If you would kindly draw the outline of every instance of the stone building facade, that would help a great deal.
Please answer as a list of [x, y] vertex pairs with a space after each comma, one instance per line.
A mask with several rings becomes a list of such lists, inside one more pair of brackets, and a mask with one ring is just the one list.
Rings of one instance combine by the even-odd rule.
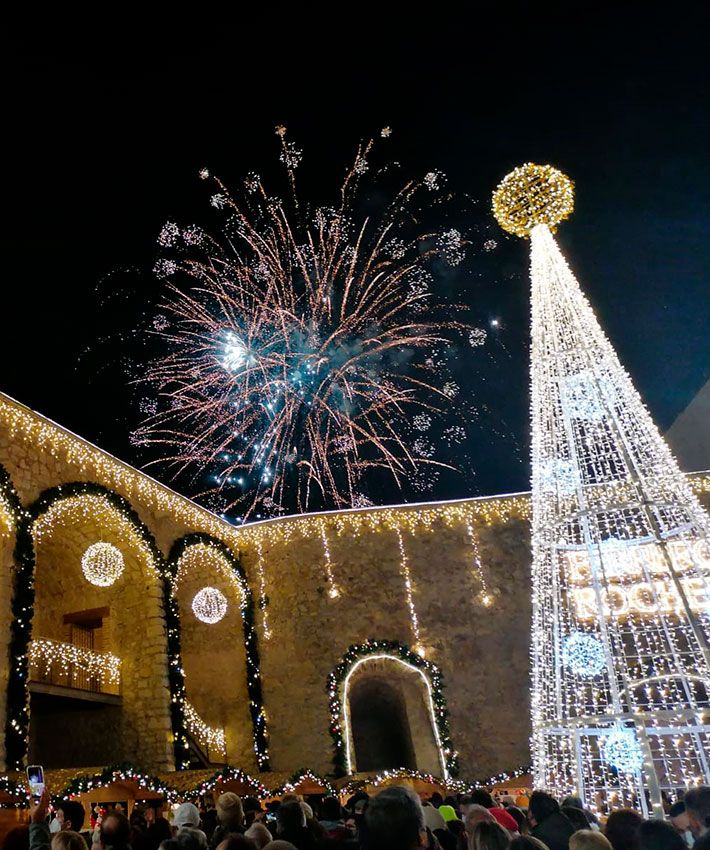
[[[529, 499], [525, 494], [454, 502], [357, 510], [279, 519], [237, 528], [9, 398], [0, 395], [0, 644], [7, 648], [0, 655], [0, 766], [15, 767], [28, 758], [51, 766], [76, 767], [126, 761], [150, 771], [173, 770], [196, 756], [249, 771], [311, 769], [324, 775], [403, 766], [441, 776], [454, 772], [457, 752], [460, 775], [471, 780], [515, 769], [528, 763], [530, 590], [529, 557]], [[82, 573], [82, 555], [95, 542], [111, 543], [123, 555], [123, 572], [112, 585], [95, 586]], [[228, 607], [219, 622], [203, 623], [192, 610], [194, 597], [205, 586], [221, 591]], [[93, 668], [110, 654], [120, 659], [120, 688], [109, 688]], [[693, 478], [699, 493], [710, 489], [707, 475]]]

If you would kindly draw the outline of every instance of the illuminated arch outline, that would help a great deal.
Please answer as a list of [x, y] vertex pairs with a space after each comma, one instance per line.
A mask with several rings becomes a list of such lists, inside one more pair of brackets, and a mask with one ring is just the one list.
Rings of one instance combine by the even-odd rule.
[[167, 630], [167, 652], [170, 699], [170, 712], [176, 769], [181, 769], [189, 766], [183, 760], [188, 749], [183, 705], [185, 692], [180, 649], [177, 607], [171, 597], [169, 580], [164, 560], [150, 531], [127, 500], [123, 496], [95, 482], [74, 482], [46, 489], [29, 508], [20, 512], [16, 530], [15, 560], [16, 576], [12, 604], [13, 621], [11, 625], [10, 648], [11, 663], [7, 687], [7, 714], [5, 736], [7, 769], [22, 769], [28, 746], [29, 713], [28, 666], [27, 655], [31, 632], [32, 611], [35, 597], [34, 580], [36, 561], [33, 532], [34, 522], [57, 503], [68, 498], [82, 496], [101, 497], [130, 523], [147, 549], [153, 566], [162, 585], [164, 613]]
[[451, 742], [446, 704], [444, 696], [442, 675], [438, 667], [399, 642], [383, 640], [369, 640], [365, 643], [350, 646], [341, 661], [328, 677], [328, 689], [331, 718], [330, 729], [334, 744], [334, 764], [336, 776], [341, 776], [351, 772], [352, 763], [350, 733], [347, 700], [347, 690], [351, 674], [365, 662], [384, 659], [396, 662], [418, 673], [424, 681], [427, 690], [429, 714], [444, 779], [455, 777], [458, 771], [458, 755]]
[[[242, 596], [240, 610], [242, 618], [246, 659], [246, 681], [255, 753], [259, 770], [266, 771], [270, 770], [268, 747], [268, 738], [264, 711], [258, 640], [254, 615], [254, 606], [253, 597], [246, 576], [239, 560], [227, 546], [220, 540], [204, 533], [191, 533], [177, 540], [171, 548], [167, 563], [168, 579], [170, 586], [170, 601], [175, 610], [179, 629], [179, 615], [177, 601], [174, 593], [180, 559], [191, 547], [199, 545], [213, 549], [216, 555], [224, 559], [232, 570]], [[185, 691], [183, 687], [183, 701], [185, 698]]]

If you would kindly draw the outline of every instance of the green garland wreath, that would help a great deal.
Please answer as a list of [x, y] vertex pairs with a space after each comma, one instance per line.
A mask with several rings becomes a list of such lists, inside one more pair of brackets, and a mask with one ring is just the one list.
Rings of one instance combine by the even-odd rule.
[[340, 692], [342, 684], [353, 664], [360, 659], [375, 654], [385, 653], [393, 655], [425, 672], [429, 678], [436, 725], [449, 774], [453, 777], [458, 776], [458, 757], [451, 740], [446, 702], [443, 692], [442, 674], [437, 666], [423, 658], [408, 647], [396, 641], [370, 639], [363, 643], [350, 646], [341, 660], [328, 677], [327, 688], [331, 717], [330, 731], [334, 747], [334, 771], [336, 778], [346, 775], [346, 764], [344, 734], [340, 722], [343, 711], [343, 707]]
[[[180, 653], [179, 619], [176, 605], [171, 595], [169, 577], [163, 558], [151, 533], [125, 498], [100, 484], [92, 482], [74, 482], [57, 486], [44, 491], [27, 511], [18, 507], [15, 552], [15, 582], [12, 605], [13, 618], [9, 650], [12, 661], [7, 686], [6, 757], [8, 768], [22, 770], [28, 747], [29, 714], [28, 665], [27, 654], [30, 642], [32, 614], [35, 596], [34, 585], [35, 556], [32, 528], [35, 521], [55, 503], [69, 497], [87, 495], [102, 497], [132, 525], [148, 548], [157, 570], [161, 576], [167, 632], [168, 675], [171, 698], [171, 720], [174, 743], [175, 765], [179, 770], [189, 766], [184, 760], [188, 745], [183, 706], [185, 690]], [[9, 477], [4, 469], [0, 481], [9, 482]]]
[[[259, 771], [265, 772], [270, 770], [268, 747], [268, 739], [264, 714], [259, 650], [257, 632], [255, 622], [253, 597], [244, 571], [239, 560], [223, 542], [205, 533], [191, 533], [176, 541], [171, 548], [167, 563], [171, 583], [175, 580], [179, 559], [189, 547], [198, 544], [211, 547], [224, 557], [237, 576], [244, 593], [244, 603], [242, 614], [244, 641], [246, 656], [246, 676], [255, 752]], [[171, 601], [177, 613], [177, 601], [171, 596]], [[185, 695], [183, 686], [182, 698], [184, 702]]]

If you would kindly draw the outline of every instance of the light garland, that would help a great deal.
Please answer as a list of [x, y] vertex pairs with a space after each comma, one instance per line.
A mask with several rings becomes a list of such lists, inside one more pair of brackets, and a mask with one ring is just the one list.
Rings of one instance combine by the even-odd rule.
[[448, 721], [448, 713], [443, 693], [442, 675], [438, 667], [407, 647], [393, 641], [379, 640], [369, 640], [365, 643], [350, 646], [342, 660], [329, 676], [327, 686], [331, 716], [330, 732], [333, 738], [335, 755], [334, 762], [336, 776], [341, 776], [352, 771], [351, 736], [347, 695], [349, 680], [356, 668], [367, 661], [390, 660], [401, 664], [420, 675], [426, 688], [433, 733], [443, 773], [447, 776], [455, 776], [458, 769], [458, 755], [451, 742]]
[[116, 687], [120, 686], [121, 676], [121, 660], [113, 654], [97, 652], [71, 644], [48, 639], [37, 639], [30, 642], [27, 658], [31, 669], [33, 667], [47, 678], [53, 670], [58, 668], [62, 676], [68, 676], [72, 670], [79, 670], [87, 674], [90, 678], [99, 680], [104, 686]]
[[328, 590], [328, 596], [331, 598], [337, 598], [340, 594], [339, 589], [334, 580], [333, 568], [327, 535], [325, 522], [321, 519], [320, 526], [320, 534], [324, 552], [325, 567]]
[[309, 782], [317, 786], [322, 788], [325, 796], [337, 796], [338, 793], [327, 779], [309, 769], [301, 769], [293, 774], [289, 780], [282, 785], [269, 791], [269, 796], [276, 797], [292, 793], [298, 793], [304, 783]]
[[214, 790], [217, 786], [226, 784], [230, 782], [237, 782], [246, 785], [250, 790], [253, 795], [259, 798], [267, 798], [271, 795], [269, 789], [261, 782], [248, 774], [237, 768], [229, 767], [219, 771], [209, 778], [195, 787], [189, 796], [197, 795], [202, 796]]
[[62, 799], [67, 800], [74, 799], [92, 791], [110, 786], [116, 783], [133, 783], [144, 789], [164, 797], [170, 802], [174, 801], [179, 793], [160, 779], [137, 771], [131, 765], [112, 765], [103, 770], [99, 775], [93, 775], [85, 774], [74, 779], [58, 796]]
[[200, 745], [201, 744], [210, 757], [214, 751], [224, 759], [227, 753], [225, 732], [223, 728], [211, 727], [203, 721], [192, 704], [187, 701], [185, 703], [185, 713], [186, 727]]
[[569, 217], [573, 211], [574, 201], [574, 186], [570, 179], [552, 166], [527, 163], [511, 171], [497, 187], [493, 195], [493, 213], [500, 226], [508, 232], [526, 238], [537, 224], [547, 225], [554, 231], [555, 225]]
[[469, 541], [473, 551], [473, 563], [478, 580], [481, 586], [481, 591], [478, 598], [484, 607], [489, 607], [494, 604], [494, 599], [493, 595], [489, 589], [479, 552], [477, 538], [472, 524], [469, 521], [466, 525], [466, 530]]
[[692, 489], [705, 488], [707, 473], [692, 480], [682, 474], [648, 414], [549, 231], [572, 211], [572, 183], [553, 169], [527, 165], [509, 175], [494, 194], [494, 213], [505, 230], [531, 238], [532, 318], [531, 352], [533, 613], [531, 644], [534, 784], [562, 795], [579, 792], [588, 807], [637, 806], [649, 817], [648, 796], [654, 813], [662, 817], [662, 793], [675, 796], [679, 789], [710, 781], [710, 707], [706, 690], [710, 685], [709, 625], [700, 614], [710, 596], [710, 522]]
[[88, 547], [84, 553], [81, 560], [82, 571], [86, 579], [92, 584], [99, 587], [108, 587], [114, 584], [120, 577], [125, 569], [123, 556], [120, 549], [109, 543], [97, 542]]
[[268, 597], [266, 591], [265, 564], [263, 549], [263, 545], [261, 539], [257, 538], [256, 542], [257, 554], [257, 573], [259, 581], [259, 607], [261, 611], [262, 625], [264, 639], [269, 640], [271, 636], [271, 631], [269, 625], [269, 620], [267, 608], [268, 606]]
[[413, 598], [413, 588], [409, 563], [401, 531], [397, 528], [396, 533], [400, 555], [400, 570], [404, 578], [405, 590], [405, 596], [410, 615], [413, 636], [415, 643], [414, 647], [416, 652], [424, 658], [425, 651], [421, 644], [421, 638], [418, 619]]
[[195, 617], [205, 624], [215, 624], [221, 621], [226, 614], [228, 607], [228, 601], [224, 594], [218, 589], [210, 586], [205, 586], [197, 592], [193, 598], [191, 605]]

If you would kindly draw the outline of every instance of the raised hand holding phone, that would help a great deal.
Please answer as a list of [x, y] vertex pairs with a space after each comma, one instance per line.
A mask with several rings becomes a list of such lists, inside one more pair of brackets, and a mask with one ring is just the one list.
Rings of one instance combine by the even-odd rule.
[[44, 823], [46, 819], [50, 800], [49, 791], [44, 787], [37, 803], [30, 811], [30, 819], [32, 823]]

